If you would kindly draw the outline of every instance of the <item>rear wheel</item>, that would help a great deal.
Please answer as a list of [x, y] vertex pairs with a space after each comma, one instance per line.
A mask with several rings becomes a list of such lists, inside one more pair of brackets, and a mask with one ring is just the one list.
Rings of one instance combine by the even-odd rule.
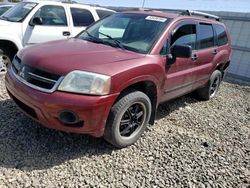
[[201, 88], [197, 90], [198, 97], [203, 100], [208, 100], [215, 97], [219, 89], [220, 84], [222, 80], [222, 74], [219, 70], [215, 70], [211, 76], [210, 79], [204, 88]]
[[147, 95], [139, 91], [134, 91], [127, 94], [120, 98], [114, 105], [111, 110], [106, 127], [104, 135], [105, 140], [118, 148], [122, 148], [131, 145], [136, 142], [141, 135], [144, 131], [149, 121], [151, 113], [151, 104], [150, 100]]

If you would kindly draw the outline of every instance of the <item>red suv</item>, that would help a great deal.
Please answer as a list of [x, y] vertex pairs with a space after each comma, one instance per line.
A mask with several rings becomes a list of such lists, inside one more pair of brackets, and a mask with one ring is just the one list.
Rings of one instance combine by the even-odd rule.
[[9, 94], [18, 106], [30, 117], [47, 127], [70, 132], [89, 134], [96, 137], [104, 136], [106, 140], [117, 147], [125, 147], [132, 144], [140, 137], [148, 123], [153, 124], [157, 108], [160, 103], [196, 90], [200, 98], [207, 100], [215, 96], [218, 90], [221, 81], [230, 63], [231, 57], [231, 47], [229, 35], [224, 25], [216, 16], [199, 12], [193, 12], [189, 11], [177, 14], [143, 10], [121, 13], [117, 13], [94, 24], [74, 38], [67, 40], [46, 43], [21, 50], [15, 57], [6, 76], [6, 86]]

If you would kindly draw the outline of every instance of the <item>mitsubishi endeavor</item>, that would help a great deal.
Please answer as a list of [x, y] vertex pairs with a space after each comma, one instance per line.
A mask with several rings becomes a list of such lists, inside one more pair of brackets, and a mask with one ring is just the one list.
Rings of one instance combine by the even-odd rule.
[[148, 10], [141, 10], [114, 14], [97, 22], [74, 38], [41, 44], [23, 49], [15, 57], [6, 76], [6, 85], [8, 93], [18, 106], [30, 117], [47, 127], [63, 131], [87, 134], [97, 137], [103, 137], [110, 143], [119, 148], [125, 147], [135, 143], [142, 134], [148, 124], [154, 124], [155, 115], [158, 105], [163, 102], [191, 92], [196, 91], [199, 97], [205, 101], [215, 97], [223, 77], [226, 72], [231, 60], [231, 50], [230, 37], [226, 28], [217, 16], [195, 11], [185, 11], [179, 14]]

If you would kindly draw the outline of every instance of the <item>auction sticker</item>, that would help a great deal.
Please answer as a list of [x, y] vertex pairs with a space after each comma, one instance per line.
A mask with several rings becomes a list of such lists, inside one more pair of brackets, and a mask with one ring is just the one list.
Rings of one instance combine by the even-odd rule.
[[167, 18], [160, 17], [154, 16], [148, 16], [144, 19], [148, 20], [160, 22], [166, 22], [167, 20]]

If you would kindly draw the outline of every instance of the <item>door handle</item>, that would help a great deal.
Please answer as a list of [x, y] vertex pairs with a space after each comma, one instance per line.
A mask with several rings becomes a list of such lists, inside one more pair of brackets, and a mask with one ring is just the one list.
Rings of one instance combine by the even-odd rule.
[[218, 52], [216, 48], [212, 53], [214, 55], [216, 55]]
[[62, 35], [63, 33], [63, 36], [70, 36], [70, 32], [66, 31], [63, 31]]
[[197, 54], [193, 54], [191, 58], [193, 62], [194, 61], [197, 61], [198, 57]]

